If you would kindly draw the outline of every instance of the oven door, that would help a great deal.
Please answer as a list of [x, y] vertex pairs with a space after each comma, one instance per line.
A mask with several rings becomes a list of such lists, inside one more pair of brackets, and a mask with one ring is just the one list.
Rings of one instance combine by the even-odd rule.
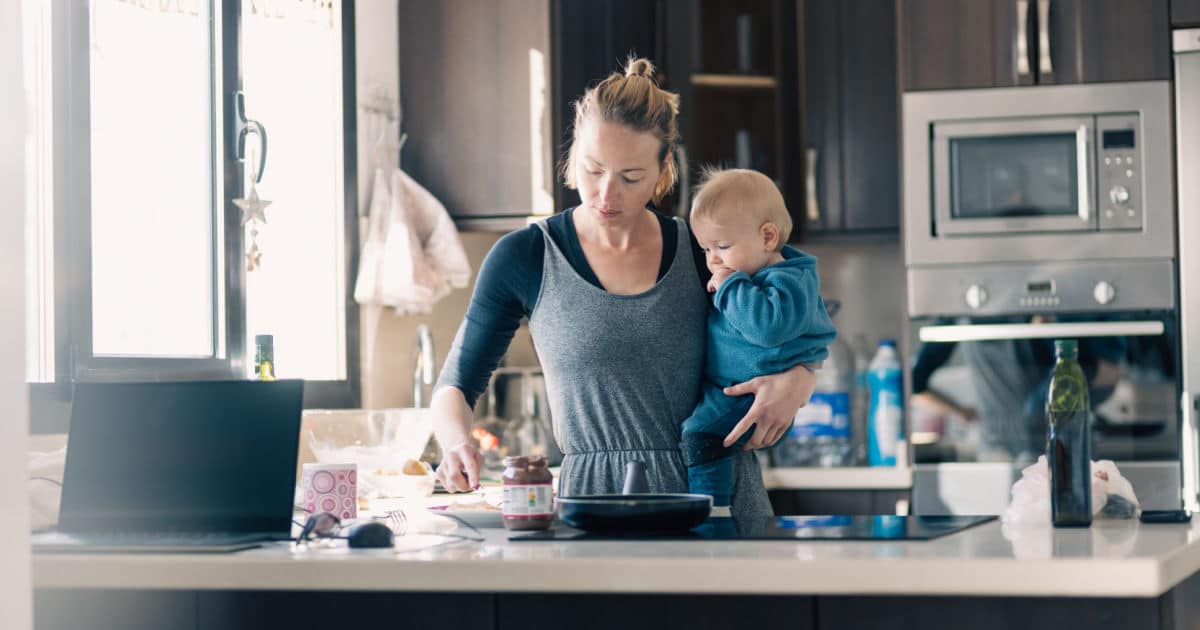
[[1003, 120], [936, 122], [933, 127], [934, 234], [949, 236], [982, 235], [1039, 232], [1085, 232], [1097, 229], [1094, 193], [1094, 148], [1095, 118], [1090, 116], [1065, 116]]
[[916, 463], [979, 461], [1030, 463], [1045, 451], [1046, 430], [1045, 401], [1054, 359], [1053, 340], [1067, 338], [1079, 340], [1079, 360], [1090, 385], [1092, 458], [1125, 461], [1177, 461], [1180, 449], [1178, 407], [1180, 389], [1177, 326], [1174, 311], [1143, 311], [1080, 316], [1050, 315], [913, 320], [910, 338], [915, 359], [910, 372], [909, 428]]

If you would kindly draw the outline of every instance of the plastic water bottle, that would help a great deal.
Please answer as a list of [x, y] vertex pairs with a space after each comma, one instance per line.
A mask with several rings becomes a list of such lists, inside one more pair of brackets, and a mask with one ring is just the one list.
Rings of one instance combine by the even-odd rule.
[[822, 368], [816, 371], [816, 385], [808, 404], [797, 411], [792, 428], [777, 447], [776, 466], [842, 466], [852, 463], [852, 439], [850, 408], [853, 388], [853, 357], [849, 347], [838, 338], [829, 345], [829, 353]]
[[868, 383], [871, 392], [868, 423], [868, 461], [871, 466], [895, 466], [898, 444], [903, 439], [902, 368], [894, 340], [886, 339], [881, 341], [869, 368]]

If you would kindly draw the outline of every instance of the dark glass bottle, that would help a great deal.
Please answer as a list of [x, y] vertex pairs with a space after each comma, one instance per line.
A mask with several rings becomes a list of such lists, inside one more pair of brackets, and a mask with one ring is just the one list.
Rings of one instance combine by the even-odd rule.
[[1047, 443], [1047, 457], [1049, 469], [1052, 523], [1057, 527], [1088, 527], [1092, 521], [1090, 453], [1091, 446], [1089, 413], [1090, 409], [1087, 382], [1077, 359], [1077, 342], [1073, 340], [1055, 340], [1056, 363], [1052, 372], [1046, 406], [1048, 424]]
[[270, 381], [276, 380], [275, 379], [273, 344], [273, 336], [269, 334], [260, 334], [255, 336], [255, 359], [254, 370], [257, 380]]

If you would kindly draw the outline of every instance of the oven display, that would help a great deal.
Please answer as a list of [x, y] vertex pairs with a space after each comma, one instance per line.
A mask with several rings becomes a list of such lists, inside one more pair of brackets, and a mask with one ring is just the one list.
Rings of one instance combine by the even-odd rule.
[[1052, 281], [1042, 281], [1040, 282], [1029, 282], [1026, 289], [1029, 294], [1054, 294], [1054, 285]]
[[1129, 149], [1135, 147], [1134, 136], [1134, 131], [1130, 129], [1122, 130], [1107, 130], [1103, 132], [1103, 149]]

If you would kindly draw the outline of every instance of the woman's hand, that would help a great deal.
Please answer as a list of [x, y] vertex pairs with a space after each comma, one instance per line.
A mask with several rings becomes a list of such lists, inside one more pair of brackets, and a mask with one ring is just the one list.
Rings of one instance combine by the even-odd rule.
[[480, 471], [482, 467], [483, 458], [479, 450], [468, 441], [459, 444], [443, 452], [442, 460], [437, 469], [437, 478], [448, 492], [465, 492], [473, 490], [479, 487]]
[[779, 440], [790, 427], [796, 411], [808, 403], [816, 383], [816, 375], [809, 367], [800, 364], [784, 372], [756, 377], [748, 381], [724, 389], [725, 394], [731, 396], [754, 394], [753, 405], [723, 441], [726, 447], [731, 446], [753, 426], [756, 430], [743, 448], [747, 450], [764, 448], [772, 445]]
[[448, 492], [464, 492], [473, 490], [478, 487], [483, 458], [469, 434], [472, 412], [461, 390], [456, 387], [444, 386], [436, 390], [432, 397], [429, 413], [433, 414], [433, 425], [435, 437], [443, 449], [442, 460], [436, 471], [438, 479]]

